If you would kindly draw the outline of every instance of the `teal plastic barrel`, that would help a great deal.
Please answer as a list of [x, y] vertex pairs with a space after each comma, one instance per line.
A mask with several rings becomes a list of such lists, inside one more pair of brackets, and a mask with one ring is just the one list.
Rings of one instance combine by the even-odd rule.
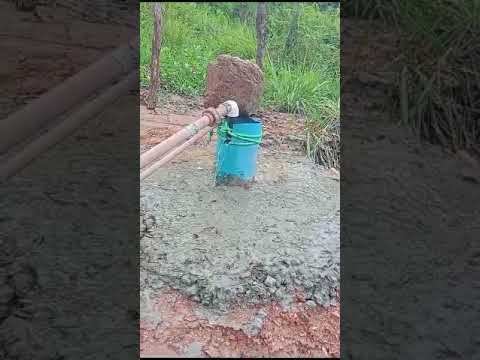
[[253, 181], [255, 177], [258, 147], [261, 141], [262, 133], [262, 124], [259, 118], [243, 117], [236, 118], [227, 118], [222, 121], [218, 128], [218, 134], [216, 160], [216, 184], [238, 184], [247, 183]]

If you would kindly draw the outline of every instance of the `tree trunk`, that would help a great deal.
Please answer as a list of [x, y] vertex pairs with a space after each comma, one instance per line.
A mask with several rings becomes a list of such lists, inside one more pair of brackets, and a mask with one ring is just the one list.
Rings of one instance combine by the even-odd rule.
[[287, 51], [291, 50], [294, 46], [296, 42], [298, 34], [298, 23], [300, 11], [300, 3], [296, 2], [295, 9], [293, 14], [292, 15], [290, 23], [287, 37], [285, 47]]
[[248, 13], [248, 2], [239, 2], [238, 9], [238, 15], [242, 23], [245, 23]]
[[154, 18], [154, 28], [152, 44], [152, 48], [150, 70], [150, 85], [148, 93], [146, 100], [147, 109], [155, 109], [157, 101], [157, 97], [160, 84], [160, 62], [159, 62], [161, 46], [162, 15], [162, 3], [158, 2], [159, 3], [152, 3], [152, 7]]
[[257, 48], [256, 57], [256, 62], [259, 67], [263, 70], [263, 60], [265, 52], [266, 45], [267, 33], [266, 25], [267, 15], [266, 2], [259, 2], [257, 6], [256, 23]]

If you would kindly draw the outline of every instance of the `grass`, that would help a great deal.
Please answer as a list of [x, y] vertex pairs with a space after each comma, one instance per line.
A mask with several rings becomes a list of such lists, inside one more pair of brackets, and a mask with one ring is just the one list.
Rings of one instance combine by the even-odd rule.
[[[212, 62], [219, 54], [225, 53], [249, 59], [255, 58], [256, 41], [253, 31], [245, 25], [238, 23], [232, 24], [228, 16], [221, 14], [216, 14], [212, 18], [207, 9], [194, 3], [166, 3], [161, 55], [161, 81], [165, 89], [173, 93], [184, 95], [201, 95], [204, 88], [204, 82], [208, 63]], [[141, 3], [141, 15], [140, 22], [141, 30], [140, 71], [142, 84], [148, 84], [153, 22], [150, 6], [145, 3]]]
[[480, 54], [480, 49], [477, 44], [480, 31], [478, 24], [480, 17], [480, 2], [476, 0], [467, 0], [460, 2], [445, 0], [433, 2], [423, 0], [415, 2], [401, 1], [390, 2], [394, 6], [386, 7], [384, 2], [376, 0], [361, 0], [354, 2], [350, 1], [345, 4], [345, 14], [370, 19], [374, 19], [395, 25], [403, 32], [402, 50], [409, 55], [399, 76], [398, 104], [402, 122], [412, 127], [419, 135], [428, 140], [456, 150], [465, 149], [473, 149], [478, 146], [480, 138], [480, 63], [476, 60]]
[[[291, 16], [295, 5], [291, 3], [268, 3], [268, 37], [264, 71], [266, 80], [262, 106], [271, 110], [301, 114], [307, 118], [308, 130], [314, 137], [339, 121], [340, 103], [340, 19], [338, 8], [327, 7], [323, 10], [313, 3], [301, 3], [297, 42], [289, 52], [284, 48]], [[161, 82], [164, 89], [175, 94], [199, 96], [204, 93], [207, 65], [215, 60], [219, 54], [228, 54], [255, 62], [256, 49], [255, 22], [256, 3], [248, 3], [243, 14], [239, 13], [239, 3], [164, 3], [166, 7], [164, 14], [164, 26], [161, 56]], [[150, 6], [146, 3], [141, 3], [140, 20], [141, 31], [140, 62], [140, 72], [142, 85], [147, 85], [149, 81], [149, 69], [153, 22]], [[315, 157], [315, 146], [308, 154]]]

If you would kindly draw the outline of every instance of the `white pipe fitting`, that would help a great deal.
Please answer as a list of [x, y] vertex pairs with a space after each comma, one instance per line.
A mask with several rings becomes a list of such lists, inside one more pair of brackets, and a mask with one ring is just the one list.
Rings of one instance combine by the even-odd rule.
[[231, 100], [229, 100], [223, 103], [226, 104], [228, 109], [228, 111], [226, 115], [229, 117], [238, 117], [239, 115], [239, 109], [238, 105], [235, 101]]

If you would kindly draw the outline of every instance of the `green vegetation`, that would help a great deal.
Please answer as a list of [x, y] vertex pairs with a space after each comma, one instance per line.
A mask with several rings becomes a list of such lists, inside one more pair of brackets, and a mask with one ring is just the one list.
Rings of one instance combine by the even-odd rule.
[[[165, 3], [164, 23], [162, 32], [161, 67], [161, 76], [162, 86], [167, 90], [174, 93], [185, 95], [201, 95], [204, 88], [204, 82], [208, 63], [212, 62], [219, 54], [224, 53], [254, 60], [256, 46], [255, 33], [253, 29], [238, 22], [234, 22], [226, 15], [218, 12], [212, 11], [198, 3]], [[140, 58], [141, 80], [144, 85], [148, 83], [152, 36], [153, 20], [150, 6], [146, 3], [141, 3], [141, 41]]]
[[[338, 6], [319, 6], [314, 3], [301, 3], [297, 37], [293, 48], [287, 51], [285, 47], [289, 24], [295, 3], [268, 3], [268, 37], [264, 69], [266, 81], [263, 106], [278, 111], [296, 113], [304, 115], [316, 126], [311, 129], [324, 128], [339, 120], [340, 100], [340, 19]], [[161, 56], [161, 77], [162, 87], [169, 92], [185, 95], [202, 95], [208, 63], [213, 62], [219, 54], [227, 54], [240, 57], [254, 62], [256, 53], [255, 22], [256, 3], [165, 3], [164, 26]], [[141, 80], [144, 85], [148, 84], [152, 29], [153, 22], [150, 6], [141, 2]]]
[[380, 20], [388, 24], [395, 24], [403, 34], [402, 42], [403, 52], [409, 54], [399, 75], [398, 110], [404, 123], [408, 124], [426, 139], [455, 149], [475, 147], [480, 139], [479, 92], [480, 88], [480, 64], [477, 60], [479, 55], [477, 42], [480, 34], [479, 20], [480, 16], [480, 2], [476, 0], [468, 0], [457, 2], [447, 0], [433, 1], [422, 0], [414, 2], [397, 0], [388, 3], [376, 0], [345, 1], [344, 14], [363, 18]]

